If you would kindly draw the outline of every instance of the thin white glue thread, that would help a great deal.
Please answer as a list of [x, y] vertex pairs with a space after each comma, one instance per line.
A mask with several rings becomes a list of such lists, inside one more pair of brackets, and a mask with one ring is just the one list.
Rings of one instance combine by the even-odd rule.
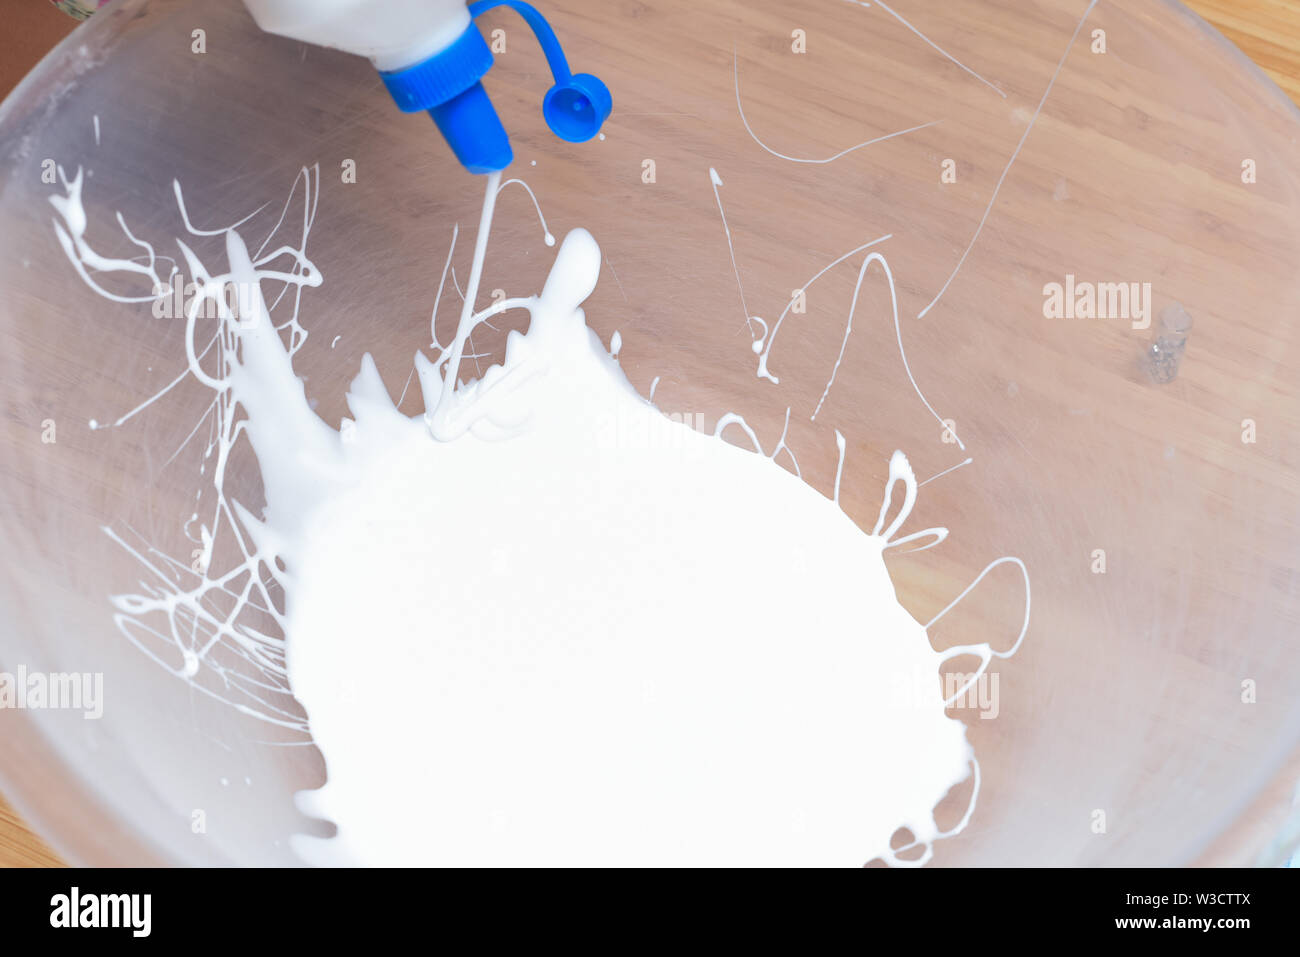
[[530, 186], [523, 179], [513, 178], [501, 183], [497, 191], [497, 195], [509, 185], [518, 184], [527, 192], [533, 204], [544, 234], [544, 243], [549, 247], [554, 246], [556, 241], [554, 235], [550, 232], [536, 196]]
[[[757, 344], [764, 347], [759, 355], [757, 375], [778, 385], [780, 379], [768, 372], [768, 360], [777, 335], [784, 321], [797, 300], [794, 296], [786, 305], [775, 323], [769, 337], [764, 327], [764, 333]], [[820, 270], [799, 288], [805, 293], [820, 278], [831, 269], [858, 253], [893, 238], [891, 234], [887, 234], [858, 246], [839, 257]]]
[[731, 232], [728, 226], [718, 187], [724, 184], [715, 169], [711, 167], [709, 171], [711, 184], [722, 220], [727, 241], [732, 265], [736, 280], [746, 324], [750, 331], [752, 339], [757, 343], [761, 343], [761, 338], [754, 335], [753, 328], [753, 323], [748, 309], [738, 268]]
[[964, 64], [938, 45], [889, 6], [882, 0], [876, 0], [876, 4], [937, 52], [976, 79], [1005, 99], [1007, 95], [1003, 90]]
[[880, 136], [847, 148], [825, 158], [806, 158], [796, 157], [781, 153], [766, 145], [754, 132], [744, 112], [739, 90], [738, 69], [736, 52], [733, 47], [733, 76], [737, 108], [743, 124], [751, 137], [759, 146], [772, 155], [791, 162], [807, 164], [829, 164], [842, 157], [871, 145], [936, 125], [941, 121], [932, 121]]
[[465, 344], [475, 326], [473, 310], [480, 282], [501, 175], [499, 171], [487, 174], [486, 193], [475, 243], [474, 256], [458, 329], [452, 343], [440, 398], [436, 408], [425, 413], [431, 432], [441, 441], [449, 441], [464, 432], [469, 426], [452, 423], [451, 397], [456, 386]]
[[1088, 16], [1096, 4], [1097, 0], [1090, 0], [1088, 7], [1079, 21], [1061, 58], [1045, 90], [1031, 119], [1000, 176], [974, 234], [948, 279], [931, 302], [919, 312], [917, 318], [923, 318], [940, 300], [968, 257], [980, 235], [995, 203], [1004, 182], [1012, 166], [1019, 155], [1042, 110], [1057, 79], [1062, 71], [1069, 54]]

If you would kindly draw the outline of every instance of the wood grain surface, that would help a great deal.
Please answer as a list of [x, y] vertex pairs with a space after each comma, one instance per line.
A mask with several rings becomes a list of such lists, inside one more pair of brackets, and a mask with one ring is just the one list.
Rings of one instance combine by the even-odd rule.
[[[1293, 99], [1300, 103], [1300, 0], [1186, 0], [1188, 5], [1220, 30], [1258, 64]], [[0, 0], [0, 15], [6, 22], [0, 34], [0, 94], [6, 94], [37, 61], [43, 52], [73, 28], [73, 22], [56, 12], [46, 0]], [[0, 866], [58, 866], [59, 857], [36, 835], [26, 829], [13, 809], [0, 798]]]
[[26, 828], [16, 812], [0, 797], [0, 866], [13, 867], [40, 866], [59, 866], [61, 862], [57, 855], [51, 850], [41, 838]]

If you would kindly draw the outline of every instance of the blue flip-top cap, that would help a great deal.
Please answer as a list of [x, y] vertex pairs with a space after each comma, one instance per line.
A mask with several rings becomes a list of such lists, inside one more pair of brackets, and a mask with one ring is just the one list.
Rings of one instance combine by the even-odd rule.
[[[428, 111], [462, 165], [473, 174], [503, 170], [514, 160], [509, 138], [481, 81], [493, 64], [492, 53], [477, 26], [471, 23], [458, 39], [440, 53], [403, 70], [379, 74], [400, 109], [406, 112]], [[554, 31], [536, 9], [520, 0], [483, 0], [468, 7], [474, 17], [498, 6], [507, 6], [519, 13], [535, 33], [556, 81], [543, 98], [543, 115], [549, 127], [559, 137], [570, 142], [584, 142], [594, 137], [612, 110], [612, 98], [606, 85], [592, 74], [572, 74]]]

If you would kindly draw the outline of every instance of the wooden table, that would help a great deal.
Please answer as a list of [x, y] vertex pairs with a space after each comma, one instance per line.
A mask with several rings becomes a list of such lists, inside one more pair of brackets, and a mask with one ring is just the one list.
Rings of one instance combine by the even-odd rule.
[[[1300, 0], [1185, 0], [1186, 4], [1215, 26], [1257, 63], [1294, 100], [1300, 103]], [[8, 21], [0, 47], [0, 94], [5, 94], [35, 65], [44, 52], [69, 32], [76, 25], [42, 0], [24, 0], [7, 4], [4, 14]], [[58, 866], [61, 860], [38, 836], [26, 829], [17, 814], [0, 797], [0, 866]]]

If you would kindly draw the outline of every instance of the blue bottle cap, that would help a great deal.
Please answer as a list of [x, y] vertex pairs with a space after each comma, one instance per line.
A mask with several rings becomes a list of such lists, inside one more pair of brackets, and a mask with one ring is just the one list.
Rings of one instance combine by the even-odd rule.
[[474, 85], [490, 70], [494, 61], [490, 48], [475, 24], [471, 22], [464, 32], [447, 47], [438, 53], [402, 70], [380, 73], [380, 77], [401, 110], [405, 112], [421, 112], [443, 103]]
[[550, 129], [563, 140], [576, 143], [588, 141], [595, 136], [612, 109], [612, 97], [606, 85], [592, 74], [575, 74], [563, 83], [555, 83], [543, 99], [543, 115]]
[[[494, 64], [491, 51], [479, 30], [472, 22], [460, 37], [439, 53], [401, 71], [381, 72], [381, 78], [401, 110], [407, 112], [428, 111], [462, 165], [473, 173], [486, 173], [504, 169], [514, 160], [507, 134], [480, 80]], [[568, 142], [585, 142], [596, 135], [612, 110], [612, 98], [606, 85], [592, 74], [571, 74], [562, 49], [551, 27], [536, 9], [521, 0], [481, 0], [468, 8], [473, 18], [498, 6], [507, 6], [519, 13], [536, 35], [553, 74], [554, 84], [543, 98], [543, 116], [551, 131]]]
[[381, 72], [380, 76], [399, 108], [406, 112], [428, 111], [459, 161], [471, 173], [485, 173], [505, 169], [514, 159], [508, 136], [481, 81], [493, 64], [491, 51], [478, 28], [472, 22], [456, 41], [439, 53], [401, 71]]

